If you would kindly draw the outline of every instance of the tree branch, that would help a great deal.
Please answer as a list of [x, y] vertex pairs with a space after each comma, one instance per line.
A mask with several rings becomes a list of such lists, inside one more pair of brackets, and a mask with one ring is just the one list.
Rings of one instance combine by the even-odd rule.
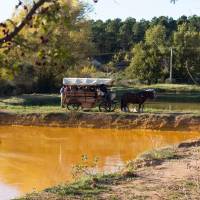
[[0, 39], [0, 46], [4, 43], [11, 41], [23, 28], [32, 18], [33, 14], [34, 15], [38, 8], [39, 8], [45, 3], [51, 1], [49, 0], [40, 0], [33, 4], [33, 5], [29, 12], [28, 12], [26, 16], [19, 25], [15, 27], [13, 31], [7, 34], [5, 37], [1, 38]]
[[194, 84], [199, 85], [199, 84], [195, 79], [190, 72], [190, 71], [188, 67], [188, 61], [186, 59], [186, 65], [185, 65], [187, 72]]

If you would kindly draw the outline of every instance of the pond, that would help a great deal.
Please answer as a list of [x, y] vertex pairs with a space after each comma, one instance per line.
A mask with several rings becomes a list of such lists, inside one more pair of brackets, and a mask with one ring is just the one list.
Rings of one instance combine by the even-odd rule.
[[113, 172], [120, 169], [127, 161], [135, 158], [140, 154], [151, 149], [167, 145], [175, 144], [188, 139], [200, 137], [200, 133], [196, 132], [151, 131], [143, 130], [115, 130], [103, 129], [63, 128], [26, 127], [8, 126], [0, 127], [0, 199], [3, 200], [9, 199], [36, 190], [40, 190], [61, 183], [72, 180], [72, 167], [81, 162], [82, 155], [87, 155], [89, 160], [92, 160], [96, 157], [98, 157], [98, 170], [104, 172]]
[[147, 102], [149, 103], [145, 104], [145, 109], [149, 111], [153, 111], [170, 112], [174, 112], [195, 113], [199, 113], [200, 111], [200, 103], [178, 102]]

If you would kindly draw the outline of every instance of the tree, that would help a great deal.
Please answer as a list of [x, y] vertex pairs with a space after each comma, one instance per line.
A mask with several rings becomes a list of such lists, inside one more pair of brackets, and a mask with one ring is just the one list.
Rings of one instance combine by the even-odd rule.
[[105, 29], [106, 33], [105, 44], [105, 48], [104, 52], [115, 52], [120, 49], [119, 40], [118, 34], [119, 36], [119, 30], [121, 26], [121, 19], [115, 19], [113, 20], [108, 20], [105, 22], [106, 26]]
[[145, 33], [149, 26], [149, 21], [144, 20], [140, 20], [140, 22], [136, 22], [133, 26], [132, 30], [133, 34], [133, 39], [135, 43], [137, 43], [145, 39], [144, 38]]
[[[14, 24], [11, 19], [7, 21], [12, 22], [13, 26], [15, 27], [11, 30], [7, 29], [7, 23], [0, 23], [0, 27], [3, 27], [4, 32], [4, 36], [0, 38], [0, 47], [5, 43], [12, 41], [12, 40], [25, 26], [26, 25], [32, 20], [33, 16], [37, 14], [38, 15], [42, 13], [44, 13], [48, 10], [48, 6], [46, 5], [45, 9], [42, 9], [42, 7], [46, 4], [50, 4], [48, 5], [61, 2], [58, 0], [41, 0], [35, 1], [33, 0], [31, 4], [27, 5], [25, 4], [20, 0], [19, 1], [17, 6], [16, 4], [16, 9], [20, 8], [21, 7], [26, 11], [26, 15], [25, 16], [18, 25]], [[69, 5], [69, 3], [74, 0], [68, 0], [66, 1]], [[95, 4], [96, 2], [97, 4], [97, 0], [93, 0]]]
[[25, 5], [19, 0], [19, 2], [17, 6], [15, 7], [17, 8], [22, 5], [23, 5], [23, 7], [27, 12], [26, 16], [22, 20], [19, 24], [20, 25], [15, 25], [13, 30], [11, 32], [8, 28], [7, 30], [7, 25], [6, 23], [2, 23], [0, 24], [4, 31], [4, 37], [0, 38], [0, 46], [5, 43], [11, 41], [24, 27], [32, 18], [33, 16], [40, 7], [44, 5], [44, 3], [49, 2], [49, 0], [40, 0], [36, 2], [34, 2], [32, 7], [29, 11], [28, 9], [29, 8]]
[[197, 28], [187, 23], [181, 24], [178, 28], [177, 32], [174, 33], [173, 40], [174, 54], [175, 64], [174, 71], [175, 79], [176, 77], [179, 81], [183, 81], [190, 80], [191, 82], [191, 74], [195, 77], [193, 78], [198, 78], [200, 75], [200, 70], [199, 66], [200, 60], [200, 32], [195, 29]]
[[122, 24], [119, 30], [119, 40], [121, 41], [119, 41], [121, 45], [121, 49], [125, 50], [129, 50], [133, 45], [134, 44], [134, 40], [133, 27], [136, 22], [136, 19], [132, 18], [127, 18]]
[[156, 25], [152, 27], [151, 27], [146, 31], [145, 36], [145, 40], [146, 44], [154, 47], [160, 47], [164, 45], [166, 41], [166, 28], [164, 26], [160, 25]]
[[177, 27], [176, 20], [174, 20], [174, 19], [170, 17], [161, 16], [159, 17], [155, 17], [151, 20], [150, 25], [151, 26], [160, 25], [164, 27], [165, 27], [166, 31], [167, 40], [169, 37], [169, 40], [171, 36], [172, 37], [173, 32], [177, 30]]
[[170, 0], [170, 2], [175, 4], [178, 0]]
[[[27, 24], [13, 40], [12, 48], [0, 50], [0, 55], [2, 55], [4, 59], [2, 59], [3, 70], [13, 75], [11, 79], [15, 84], [21, 88], [23, 84], [28, 87], [25, 92], [33, 91], [34, 87], [39, 89], [40, 92], [47, 92], [57, 87], [60, 83], [63, 76], [72, 73], [78, 73], [83, 66], [87, 63], [87, 57], [90, 55], [93, 48], [89, 39], [90, 35], [88, 24], [84, 17], [85, 9], [83, 5], [74, 6], [70, 7], [65, 4], [65, 0], [58, 3], [54, 3], [42, 9], [49, 8], [44, 14], [36, 15], [32, 18], [31, 23]], [[15, 21], [19, 20], [24, 14], [22, 11], [17, 18], [13, 19]], [[6, 77], [1, 76], [2, 80]]]
[[145, 42], [139, 42], [141, 43], [135, 45], [132, 51], [133, 57], [131, 61], [130, 66], [126, 69], [127, 74], [130, 78], [134, 78], [138, 79], [143, 82], [147, 82], [149, 84], [158, 82], [158, 79], [164, 79], [165, 77], [164, 70], [165, 66], [163, 60], [165, 57], [165, 47], [164, 45], [166, 37], [166, 31], [164, 27], [160, 25], [155, 25], [157, 26], [151, 27], [146, 31], [145, 36]]

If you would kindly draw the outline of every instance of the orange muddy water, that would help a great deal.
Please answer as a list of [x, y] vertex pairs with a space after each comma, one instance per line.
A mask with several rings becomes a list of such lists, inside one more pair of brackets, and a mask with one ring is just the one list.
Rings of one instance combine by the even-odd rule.
[[151, 149], [167, 145], [178, 143], [185, 140], [200, 137], [200, 133], [196, 132], [182, 132], [135, 130], [112, 130], [106, 129], [102, 130], [96, 129], [70, 128], [16, 127], [9, 126], [5, 127], [0, 127], [0, 199], [5, 200], [22, 195], [25, 193], [43, 189], [57, 184], [72, 180], [71, 170], [73, 166], [81, 162], [82, 155], [87, 155], [89, 160], [99, 157], [98, 166], [98, 171], [114, 172], [124, 165], [127, 161], [133, 159], [140, 154]]

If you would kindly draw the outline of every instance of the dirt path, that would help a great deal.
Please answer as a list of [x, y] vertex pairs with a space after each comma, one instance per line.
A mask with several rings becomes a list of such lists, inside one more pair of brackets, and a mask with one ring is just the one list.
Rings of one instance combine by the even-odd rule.
[[110, 192], [101, 195], [98, 199], [115, 199], [119, 200], [138, 199], [150, 199], [154, 200], [177, 199], [183, 200], [181, 199], [189, 200], [200, 199], [200, 147], [186, 147], [182, 148], [177, 148], [176, 153], [179, 158], [165, 161], [160, 165], [149, 167], [141, 168], [136, 172], [138, 176], [137, 178], [129, 179], [123, 181], [116, 186], [112, 186]]

